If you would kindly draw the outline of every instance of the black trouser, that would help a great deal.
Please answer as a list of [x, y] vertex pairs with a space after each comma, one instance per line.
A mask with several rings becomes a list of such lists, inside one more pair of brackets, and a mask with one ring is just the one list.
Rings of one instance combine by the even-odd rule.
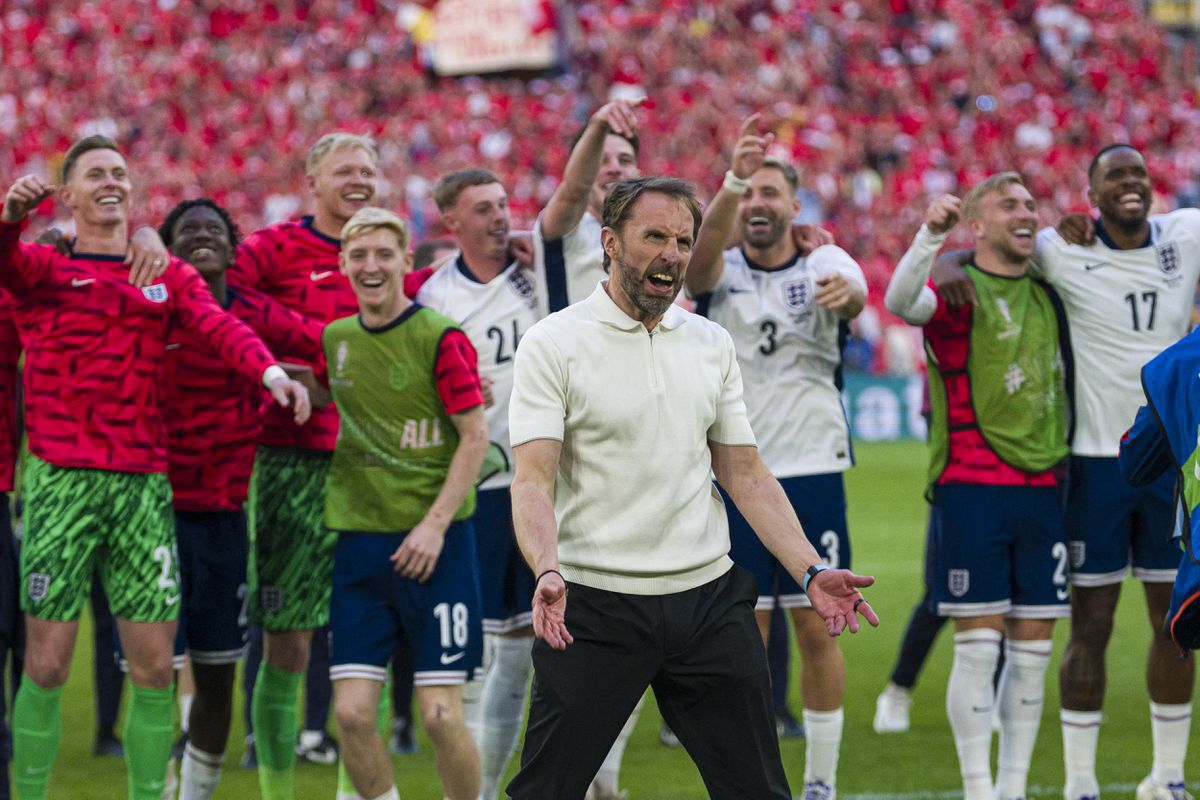
[[572, 584], [569, 591], [565, 623], [575, 641], [560, 652], [538, 639], [533, 648], [534, 682], [520, 771], [506, 789], [512, 798], [535, 800], [581, 800], [619, 732], [648, 686], [653, 688], [661, 713], [698, 767], [710, 796], [719, 800], [788, 800], [791, 796], [780, 758], [764, 647], [753, 616], [758, 587], [749, 572], [734, 566], [727, 574], [698, 588], [669, 595], [649, 596], [615, 593]]
[[394, 718], [412, 721], [413, 711], [415, 659], [411, 645], [405, 636], [397, 640], [393, 653], [391, 670], [392, 674], [392, 710]]

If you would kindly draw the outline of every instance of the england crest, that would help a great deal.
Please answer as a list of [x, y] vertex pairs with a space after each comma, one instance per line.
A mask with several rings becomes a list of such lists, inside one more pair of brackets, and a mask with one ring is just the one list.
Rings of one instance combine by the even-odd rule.
[[1072, 541], [1067, 545], [1069, 546], [1070, 564], [1072, 569], [1079, 569], [1084, 563], [1086, 555], [1086, 542], [1082, 541]]
[[268, 613], [277, 613], [282, 610], [283, 604], [283, 591], [280, 587], [274, 586], [263, 586], [260, 592], [261, 603], [264, 611]]
[[952, 569], [948, 571], [948, 589], [951, 595], [955, 597], [962, 597], [969, 591], [970, 579], [969, 570], [965, 569]]
[[34, 602], [39, 602], [43, 600], [48, 596], [50, 583], [50, 575], [43, 573], [33, 573], [29, 575], [28, 588], [28, 594], [30, 599]]
[[807, 277], [799, 280], [789, 281], [782, 286], [782, 299], [787, 308], [796, 314], [806, 311], [812, 303], [812, 283]]
[[534, 284], [521, 268], [512, 271], [509, 276], [509, 285], [518, 296], [524, 299], [534, 298], [535, 290]]
[[142, 292], [146, 299], [155, 303], [165, 303], [168, 298], [168, 292], [165, 284], [160, 283], [147, 286], [142, 288]]
[[1159, 268], [1162, 273], [1167, 276], [1174, 276], [1179, 270], [1179, 255], [1177, 246], [1175, 242], [1171, 241], [1157, 245], [1155, 249], [1157, 262]]

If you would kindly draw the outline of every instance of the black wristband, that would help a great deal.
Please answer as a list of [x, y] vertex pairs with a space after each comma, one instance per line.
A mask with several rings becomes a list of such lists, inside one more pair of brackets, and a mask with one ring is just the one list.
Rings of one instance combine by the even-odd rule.
[[558, 575], [563, 582], [566, 583], [565, 578], [562, 573], [555, 569], [548, 569], [537, 575], [535, 582], [535, 588], [539, 585], [542, 578], [551, 573]]

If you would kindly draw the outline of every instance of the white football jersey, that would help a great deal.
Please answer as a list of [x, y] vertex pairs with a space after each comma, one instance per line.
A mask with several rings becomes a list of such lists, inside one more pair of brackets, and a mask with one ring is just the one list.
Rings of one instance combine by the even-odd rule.
[[566, 306], [586, 299], [607, 276], [603, 268], [603, 251], [601, 239], [602, 223], [589, 211], [585, 211], [578, 225], [561, 239], [548, 241], [543, 239], [541, 231], [541, 215], [537, 218], [533, 233], [535, 257], [535, 273], [540, 286], [547, 286], [545, 314], [552, 310], [560, 310]]
[[[724, 269], [708, 303], [706, 315], [728, 330], [733, 339], [744, 386], [744, 400], [763, 460], [778, 478], [845, 471], [852, 463], [849, 431], [835, 378], [841, 366], [842, 319], [814, 302], [817, 278], [837, 272], [866, 292], [866, 281], [860, 268], [846, 251], [828, 244], [783, 269], [769, 270], [751, 265], [737, 247], [724, 252]], [[702, 299], [697, 311], [704, 311]]]
[[538, 293], [533, 274], [513, 263], [492, 281], [483, 284], [469, 274], [461, 256], [436, 271], [419, 290], [415, 300], [451, 318], [464, 330], [477, 352], [479, 375], [493, 381], [494, 404], [485, 411], [490, 439], [502, 447], [511, 469], [490, 478], [481, 485], [481, 489], [503, 488], [511, 484], [513, 475], [508, 413], [513, 384], [513, 357], [521, 336], [540, 319]]
[[1067, 244], [1052, 228], [1039, 231], [1034, 273], [1045, 279], [1059, 294], [1067, 313], [1074, 366], [1074, 454], [1091, 457], [1117, 457], [1120, 438], [1133, 421], [1137, 408], [1145, 402], [1140, 379], [1141, 368], [1153, 357], [1187, 333], [1200, 269], [1200, 209], [1187, 208], [1151, 217], [1149, 246], [1130, 250], [1112, 249], [1099, 240], [1087, 247]]

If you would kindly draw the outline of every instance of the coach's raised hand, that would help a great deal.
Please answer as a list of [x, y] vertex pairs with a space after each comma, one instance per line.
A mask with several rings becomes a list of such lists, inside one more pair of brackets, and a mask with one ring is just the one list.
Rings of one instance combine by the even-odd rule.
[[874, 585], [875, 579], [870, 576], [861, 576], [845, 569], [827, 569], [819, 572], [811, 580], [807, 588], [807, 594], [813, 608], [825, 622], [830, 636], [837, 636], [847, 629], [853, 634], [859, 631], [858, 613], [875, 628], [879, 625], [879, 618], [859, 590]]
[[27, 175], [20, 178], [11, 186], [6, 194], [2, 213], [0, 213], [0, 221], [8, 223], [18, 222], [23, 219], [34, 209], [54, 193], [57, 187], [34, 175]]

